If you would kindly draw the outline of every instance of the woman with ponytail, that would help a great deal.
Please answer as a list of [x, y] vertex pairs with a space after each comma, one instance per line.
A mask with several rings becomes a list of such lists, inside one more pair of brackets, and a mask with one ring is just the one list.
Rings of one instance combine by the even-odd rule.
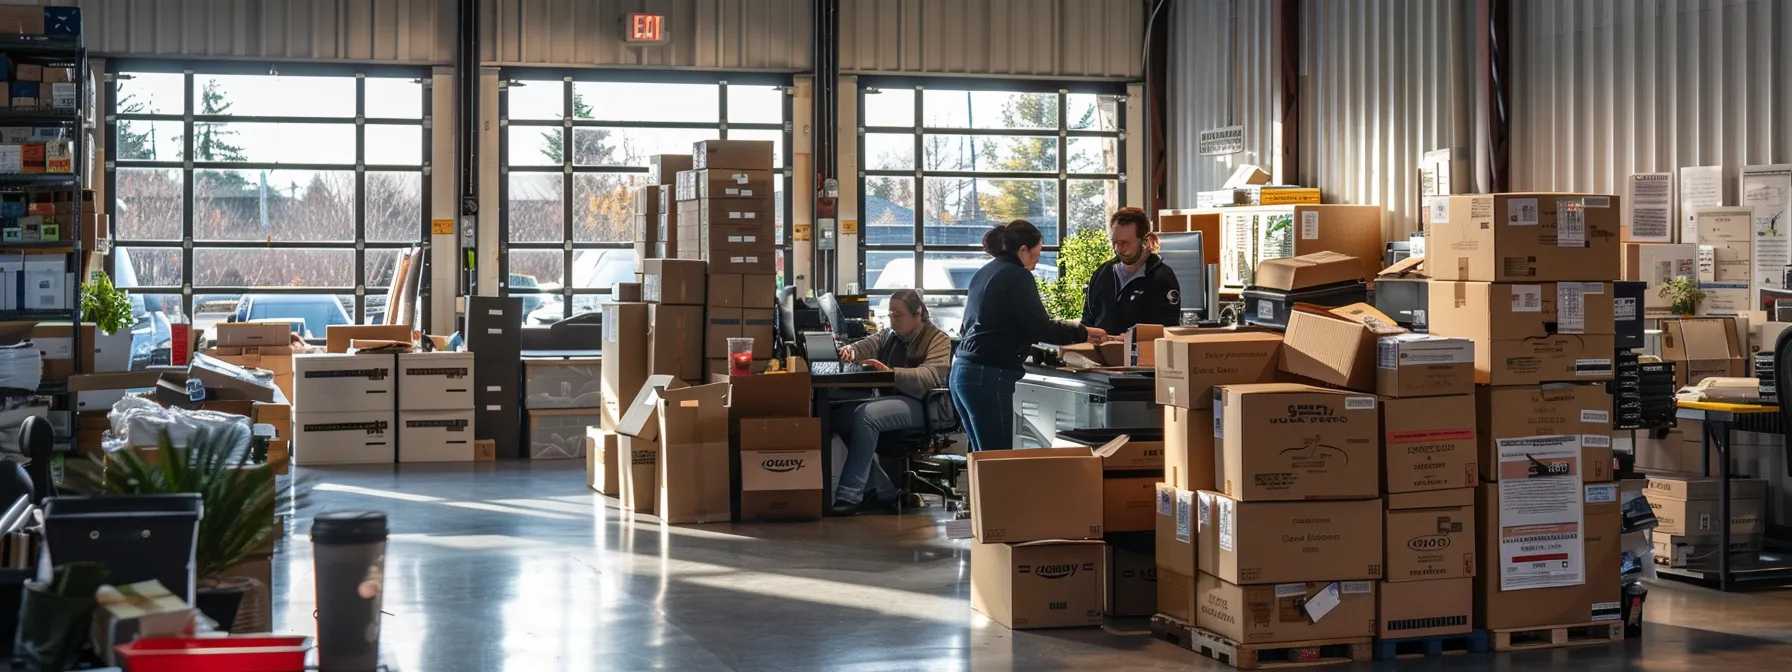
[[949, 380], [953, 401], [973, 451], [1013, 448], [1013, 396], [1016, 385], [1023, 375], [1022, 361], [1032, 343], [1064, 345], [1082, 342], [1100, 343], [1108, 339], [1108, 333], [1100, 328], [1051, 318], [1043, 306], [1032, 271], [1042, 254], [1042, 235], [1032, 223], [1018, 219], [985, 233], [982, 248], [994, 258], [978, 271], [971, 280], [963, 314], [962, 339], [952, 363]]

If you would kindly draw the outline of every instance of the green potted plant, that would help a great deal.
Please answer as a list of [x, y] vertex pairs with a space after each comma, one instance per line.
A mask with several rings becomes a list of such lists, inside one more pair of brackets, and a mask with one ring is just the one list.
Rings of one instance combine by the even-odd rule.
[[195, 552], [197, 585], [195, 606], [227, 630], [236, 622], [237, 611], [246, 592], [261, 582], [246, 577], [229, 577], [224, 574], [253, 556], [276, 532], [275, 513], [277, 502], [274, 473], [270, 465], [249, 463], [251, 435], [246, 426], [219, 429], [202, 429], [195, 433], [185, 448], [175, 448], [164, 433], [154, 451], [126, 448], [84, 461], [70, 460], [65, 478], [67, 488], [90, 495], [198, 493], [204, 508], [198, 530]]
[[1096, 269], [1114, 256], [1104, 227], [1085, 226], [1075, 230], [1064, 240], [1057, 257], [1058, 276], [1052, 280], [1038, 280], [1043, 303], [1050, 315], [1056, 319], [1080, 320], [1084, 302], [1084, 293]]
[[1706, 296], [1706, 292], [1700, 288], [1696, 280], [1687, 276], [1678, 276], [1665, 281], [1658, 291], [1658, 296], [1671, 300], [1671, 312], [1684, 317], [1690, 317], [1696, 314], [1699, 304]]
[[95, 369], [97, 373], [128, 371], [132, 336], [130, 329], [135, 320], [128, 294], [115, 286], [106, 274], [96, 271], [89, 282], [81, 285], [81, 319], [95, 324], [97, 333], [96, 340]]

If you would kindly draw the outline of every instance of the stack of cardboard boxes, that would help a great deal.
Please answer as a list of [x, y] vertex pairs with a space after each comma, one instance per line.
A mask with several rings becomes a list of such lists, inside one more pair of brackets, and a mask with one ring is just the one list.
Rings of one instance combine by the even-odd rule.
[[398, 428], [397, 461], [402, 462], [467, 462], [475, 460], [474, 357], [471, 352], [418, 352], [397, 355], [398, 380], [397, 384]]
[[710, 373], [711, 382], [729, 381], [732, 387], [728, 410], [730, 440], [734, 455], [734, 508], [736, 520], [790, 521], [819, 520], [824, 510], [821, 453], [826, 447], [818, 419], [810, 416], [811, 377], [805, 373], [784, 373], [733, 377], [723, 371]]
[[1619, 205], [1615, 197], [1594, 194], [1530, 193], [1447, 197], [1427, 230], [1430, 333], [1474, 341], [1479, 485], [1477, 494], [1476, 627], [1496, 630], [1579, 625], [1619, 619], [1620, 523], [1618, 487], [1613, 480], [1611, 444], [1612, 400], [1600, 382], [1612, 380], [1615, 346], [1612, 278], [1620, 276]]
[[392, 463], [396, 458], [396, 359], [392, 354], [365, 354], [323, 353], [294, 356], [293, 439], [293, 463], [304, 466], [355, 463]]
[[971, 453], [969, 463], [973, 539], [971, 558], [971, 601], [973, 609], [1011, 629], [1099, 626], [1103, 620], [1105, 563], [1102, 461], [1112, 444], [1101, 450], [1077, 447]]
[[678, 172], [676, 182], [678, 258], [707, 261], [709, 277], [703, 353], [710, 373], [727, 372], [727, 338], [753, 338], [753, 359], [762, 364], [771, 358], [775, 340], [777, 213], [774, 189], [773, 150], [771, 141], [713, 140], [696, 143], [691, 158], [695, 169]]
[[[648, 259], [643, 261], [642, 293], [647, 305], [648, 369], [651, 374], [671, 376], [692, 385], [703, 381], [703, 335], [706, 295], [706, 263], [699, 260], [671, 259]], [[618, 338], [633, 338], [639, 335], [619, 333]]]
[[[1652, 533], [1651, 543], [1656, 564], [1669, 567], [1682, 568], [1692, 566], [1707, 568], [1715, 567], [1721, 543], [1720, 515], [1721, 482], [1714, 478], [1669, 474], [1649, 474], [1644, 493], [1659, 523]], [[1766, 512], [1767, 481], [1754, 478], [1731, 478], [1731, 552], [1755, 553], [1761, 550], [1767, 525]]]

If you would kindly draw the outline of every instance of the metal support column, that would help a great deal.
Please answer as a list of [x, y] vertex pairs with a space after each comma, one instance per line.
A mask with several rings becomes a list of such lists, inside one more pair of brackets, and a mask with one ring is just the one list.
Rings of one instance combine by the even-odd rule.
[[479, 0], [457, 0], [457, 31], [455, 63], [455, 167], [457, 178], [457, 224], [461, 296], [477, 295], [477, 231], [479, 180], [479, 61], [478, 24]]
[[813, 62], [814, 66], [813, 111], [810, 128], [812, 147], [813, 181], [815, 192], [811, 286], [817, 294], [836, 290], [838, 257], [836, 246], [838, 239], [838, 141], [835, 135], [839, 127], [838, 110], [838, 38], [839, 0], [814, 0], [812, 23]]

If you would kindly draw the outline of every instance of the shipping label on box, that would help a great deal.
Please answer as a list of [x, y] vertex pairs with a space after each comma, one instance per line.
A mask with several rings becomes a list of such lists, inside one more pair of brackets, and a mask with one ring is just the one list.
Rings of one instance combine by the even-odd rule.
[[1421, 334], [1402, 334], [1379, 338], [1377, 345], [1377, 393], [1386, 397], [1410, 397], [1469, 394], [1473, 392], [1474, 378], [1474, 344], [1471, 340]]
[[1385, 483], [1388, 492], [1397, 493], [1472, 487], [1479, 483], [1476, 431], [1476, 401], [1473, 395], [1382, 399], [1384, 442]]

